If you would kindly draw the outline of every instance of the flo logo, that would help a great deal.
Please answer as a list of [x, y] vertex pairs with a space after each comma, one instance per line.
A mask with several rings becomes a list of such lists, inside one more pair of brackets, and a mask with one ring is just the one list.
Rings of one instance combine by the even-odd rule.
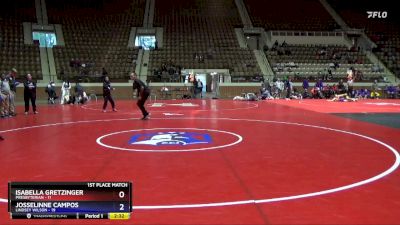
[[142, 134], [137, 134], [131, 137], [129, 141], [129, 145], [143, 145], [158, 146], [162, 146], [181, 145], [181, 146], [197, 144], [208, 144], [212, 143], [212, 138], [208, 133], [204, 133], [175, 131], [169, 132], [161, 132]]
[[368, 17], [369, 18], [387, 18], [387, 11], [367, 11]]

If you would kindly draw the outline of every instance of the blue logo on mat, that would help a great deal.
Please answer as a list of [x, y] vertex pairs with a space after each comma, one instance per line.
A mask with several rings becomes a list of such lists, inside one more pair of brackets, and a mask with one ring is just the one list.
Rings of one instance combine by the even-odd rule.
[[212, 139], [210, 135], [205, 133], [185, 132], [178, 132], [175, 131], [171, 132], [159, 132], [144, 134], [139, 134], [132, 136], [130, 140], [129, 139], [129, 144], [134, 145], [146, 145], [161, 146], [180, 145], [185, 146], [183, 145], [202, 144], [208, 144], [212, 143]]

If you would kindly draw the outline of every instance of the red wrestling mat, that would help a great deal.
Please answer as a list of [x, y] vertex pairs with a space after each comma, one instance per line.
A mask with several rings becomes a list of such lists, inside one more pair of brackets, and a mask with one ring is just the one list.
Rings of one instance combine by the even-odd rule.
[[[399, 130], [281, 105], [295, 104], [295, 100], [267, 104], [259, 102], [240, 102], [215, 100], [174, 101], [149, 102], [147, 106], [152, 115], [150, 120], [142, 122], [133, 101], [117, 101], [118, 112], [102, 113], [95, 102], [85, 106], [41, 106], [38, 115], [19, 116], [1, 121], [0, 132], [7, 139], [0, 143], [0, 224], [76, 224], [394, 224], [400, 222], [399, 205], [400, 198], [399, 183], [400, 175], [397, 170], [400, 160], [397, 151], [400, 147]], [[80, 220], [10, 220], [7, 211], [7, 181], [132, 181], [134, 185], [132, 218], [128, 221]], [[313, 103], [326, 103], [326, 101], [309, 101]]]
[[372, 99], [364, 100], [360, 100], [356, 102], [334, 102], [328, 101], [324, 99], [307, 99], [303, 100], [277, 100], [267, 101], [274, 103], [287, 106], [309, 110], [317, 112], [326, 113], [400, 113], [400, 100], [388, 99], [378, 99], [374, 100]]

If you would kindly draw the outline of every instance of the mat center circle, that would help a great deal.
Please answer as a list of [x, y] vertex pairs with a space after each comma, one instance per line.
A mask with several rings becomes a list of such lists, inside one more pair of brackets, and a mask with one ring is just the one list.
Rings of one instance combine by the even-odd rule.
[[186, 152], [195, 151], [212, 150], [229, 147], [239, 143], [244, 139], [240, 135], [235, 133], [221, 130], [198, 128], [151, 128], [147, 129], [141, 129], [120, 131], [107, 134], [100, 137], [95, 142], [104, 147], [117, 150], [140, 152]]

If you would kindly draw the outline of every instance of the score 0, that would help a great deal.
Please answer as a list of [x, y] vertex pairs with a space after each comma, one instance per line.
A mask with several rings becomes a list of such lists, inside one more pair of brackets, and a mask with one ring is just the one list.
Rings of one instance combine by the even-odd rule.
[[124, 191], [120, 191], [118, 195], [119, 197], [119, 198], [123, 199], [125, 196], [125, 192]]

